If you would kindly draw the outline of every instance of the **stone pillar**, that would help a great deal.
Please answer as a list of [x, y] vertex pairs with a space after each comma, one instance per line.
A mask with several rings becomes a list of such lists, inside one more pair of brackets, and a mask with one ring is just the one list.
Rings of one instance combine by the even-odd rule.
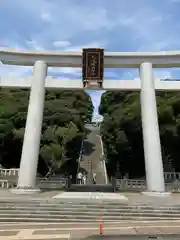
[[156, 102], [156, 97], [154, 87], [154, 82], [152, 70], [152, 64], [147, 62], [143, 62], [140, 67], [141, 91], [140, 95], [141, 103], [142, 128], [143, 134], [144, 151], [145, 165], [146, 174], [147, 190], [148, 192], [161, 193], [165, 192], [164, 176], [163, 169], [161, 149], [159, 130], [157, 111]]
[[23, 193], [30, 193], [40, 191], [36, 186], [36, 179], [38, 162], [40, 142], [41, 136], [41, 132], [43, 117], [44, 106], [45, 90], [45, 81], [47, 73], [47, 66], [45, 62], [41, 61], [36, 61], [34, 67], [33, 72], [33, 76], [30, 95], [27, 117], [23, 143], [21, 159], [19, 175], [18, 182], [17, 191]]

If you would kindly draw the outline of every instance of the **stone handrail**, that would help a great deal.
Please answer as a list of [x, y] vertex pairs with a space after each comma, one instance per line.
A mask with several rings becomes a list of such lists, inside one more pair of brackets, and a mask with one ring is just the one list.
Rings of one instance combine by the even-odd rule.
[[13, 183], [8, 181], [9, 180], [0, 180], [0, 188], [5, 189], [13, 188], [17, 185]]
[[108, 184], [109, 180], [108, 182], [108, 177], [107, 172], [105, 158], [103, 144], [101, 136], [98, 137], [100, 137], [101, 147], [101, 152], [102, 150], [101, 155], [102, 160], [101, 163], [102, 161], [103, 170], [104, 170], [105, 184]]
[[[57, 180], [50, 180], [43, 178], [37, 178], [37, 185], [38, 187], [44, 189], [42, 188], [52, 189], [56, 189], [65, 187], [67, 184], [67, 178], [61, 178]], [[17, 184], [18, 183], [14, 182], [4, 179], [0, 179], [0, 188], [2, 189], [6, 189], [15, 188]]]
[[165, 180], [169, 180], [178, 179], [180, 180], [180, 172], [164, 172], [164, 176]]
[[58, 180], [48, 180], [48, 179], [46, 180], [42, 179], [41, 181], [40, 178], [38, 182], [37, 180], [37, 185], [38, 187], [44, 189], [42, 188], [51, 189], [58, 189], [63, 188], [67, 186], [67, 181], [69, 180], [65, 178], [62, 178]]
[[19, 169], [15, 168], [7, 169], [0, 168], [0, 177], [3, 176], [18, 176], [19, 172]]
[[78, 168], [77, 172], [79, 172], [79, 169], [81, 165], [81, 162], [83, 154], [84, 140], [84, 139], [85, 133], [81, 142], [81, 146], [78, 160]]

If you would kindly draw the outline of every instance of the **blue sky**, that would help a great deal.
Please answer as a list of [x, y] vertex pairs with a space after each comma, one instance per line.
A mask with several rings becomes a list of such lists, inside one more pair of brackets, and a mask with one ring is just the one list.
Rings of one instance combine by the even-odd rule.
[[[150, 51], [173, 50], [180, 50], [180, 0], [82, 0], [4, 0], [0, 0], [0, 46], [21, 49], [36, 50], [41, 51], [45, 50], [62, 51], [79, 51], [84, 47], [101, 47], [108, 51]], [[105, 79], [133, 79], [138, 77], [138, 71], [131, 69], [105, 69]], [[32, 73], [31, 68], [27, 67], [9, 66], [0, 64], [0, 76], [10, 76], [19, 77], [26, 76]], [[54, 68], [48, 70], [48, 75], [58, 76], [58, 78], [67, 77], [73, 79], [77, 79], [81, 78], [81, 69], [59, 68]], [[180, 70], [178, 69], [155, 69], [154, 73], [156, 77], [164, 78], [168, 77], [175, 78], [180, 78]], [[95, 114], [96, 116], [101, 94], [101, 91], [94, 91], [90, 93], [95, 107]]]

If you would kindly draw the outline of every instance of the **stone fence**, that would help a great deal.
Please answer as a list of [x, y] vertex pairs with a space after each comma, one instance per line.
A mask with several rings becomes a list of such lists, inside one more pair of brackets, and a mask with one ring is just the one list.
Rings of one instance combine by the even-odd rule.
[[[15, 168], [7, 169], [0, 168], [0, 188], [7, 189], [16, 187], [19, 171], [20, 170]], [[142, 191], [146, 190], [146, 181], [144, 180], [122, 179], [117, 179], [116, 183], [117, 187], [118, 190], [125, 191]], [[37, 184], [39, 188], [46, 189], [58, 189], [63, 188], [67, 186], [67, 178], [63, 177], [60, 177], [56, 178], [37, 178]], [[166, 172], [164, 174], [165, 182], [167, 191], [178, 192], [180, 192], [180, 173]]]
[[5, 176], [17, 176], [18, 178], [19, 171], [20, 170], [16, 168], [6, 169], [0, 168], [0, 177]]
[[[146, 181], [144, 180], [140, 180], [122, 179], [118, 179], [117, 178], [116, 183], [117, 190], [124, 191], [139, 192], [146, 191]], [[170, 182], [165, 182], [166, 190], [166, 191], [173, 192], [180, 192], [180, 181], [176, 180], [178, 181]]]

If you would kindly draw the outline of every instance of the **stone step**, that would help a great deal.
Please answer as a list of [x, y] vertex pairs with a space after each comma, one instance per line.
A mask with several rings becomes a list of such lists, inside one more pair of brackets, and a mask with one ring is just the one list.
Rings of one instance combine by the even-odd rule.
[[72, 191], [85, 192], [114, 192], [114, 189], [112, 185], [110, 184], [107, 185], [103, 184], [95, 184], [91, 185], [93, 184], [86, 185], [72, 184], [68, 190], [69, 191], [74, 192]]
[[[112, 204], [114, 203], [109, 204], [103, 203], [105, 202], [98, 201], [94, 203], [94, 202], [89, 203], [75, 202], [70, 203], [66, 202], [62, 202], [50, 203], [43, 203], [21, 202], [7, 201], [9, 202], [0, 202], [0, 206], [5, 206], [5, 205], [9, 206], [12, 205], [16, 204], [14, 205], [31, 206], [49, 206], [53, 207], [60, 206], [72, 206], [76, 207], [77, 206], [95, 207], [101, 206], [108, 207], [114, 207], [114, 206], [119, 208], [120, 207], [127, 207], [132, 206], [133, 208], [133, 205], [118, 204]], [[135, 206], [134, 204], [134, 207], [142, 207], [139, 205]], [[147, 207], [146, 205], [145, 207]], [[142, 206], [143, 208], [143, 205]], [[180, 209], [180, 206], [179, 207]]]
[[97, 211], [88, 210], [84, 211], [84, 209], [61, 209], [57, 210], [41, 209], [36, 209], [38, 208], [32, 209], [21, 209], [16, 208], [12, 209], [6, 209], [0, 210], [0, 213], [9, 212], [27, 212], [34, 213], [38, 212], [40, 213], [47, 212], [51, 214], [71, 213], [73, 214], [77, 213], [90, 214], [95, 214], [95, 215], [99, 213], [104, 213], [104, 214], [108, 213], [113, 215], [124, 214], [130, 214], [128, 213], [137, 214], [160, 214], [158, 215], [165, 214], [172, 214], [176, 215], [180, 214], [180, 211], [159, 211], [155, 210], [151, 211], [130, 211], [132, 210], [127, 211], [122, 209], [116, 211], [112, 211], [108, 209], [104, 210], [100, 209]]
[[13, 206], [9, 206], [5, 205], [7, 206], [2, 206], [1, 205], [0, 210], [9, 209], [19, 209], [19, 210], [23, 209], [27, 209], [31, 210], [35, 209], [53, 211], [58, 211], [62, 209], [68, 209], [73, 211], [75, 208], [77, 211], [81, 210], [86, 211], [90, 211], [95, 212], [100, 210], [105, 211], [110, 211], [114, 212], [119, 211], [130, 212], [128, 211], [135, 212], [140, 212], [138, 211], [149, 212], [153, 211], [162, 212], [180, 212], [180, 209], [172, 208], [151, 208], [153, 209], [145, 208], [130, 208], [132, 207], [126, 208], [121, 207], [117, 208], [112, 208], [104, 207], [104, 208], [100, 206], [98, 207], [90, 207], [92, 208], [77, 206], [79, 207], [69, 206], [62, 206], [56, 207], [40, 206], [42, 207], [36, 206], [16, 206], [18, 205]]
[[112, 208], [110, 207], [103, 207], [99, 206], [95, 207], [79, 206], [55, 206], [57, 207], [49, 206], [43, 206], [21, 205], [3, 205], [5, 206], [0, 206], [0, 210], [9, 209], [19, 209], [19, 210], [23, 209], [27, 209], [31, 210], [36, 209], [43, 210], [45, 209], [51, 211], [58, 211], [64, 209], [68, 209], [73, 211], [74, 209], [78, 210], [89, 211], [95, 211], [95, 212], [100, 210], [105, 211], [115, 211], [113, 212], [120, 211], [134, 211], [139, 212], [137, 211], [152, 212], [150, 211], [164, 212], [168, 211], [169, 212], [180, 212], [180, 209], [178, 208], [142, 208], [124, 207], [120, 206], [119, 208], [117, 207]]
[[97, 212], [88, 211], [90, 212], [84, 212], [83, 210], [79, 211], [78, 210], [70, 211], [65, 210], [55, 211], [46, 211], [48, 210], [42, 211], [38, 211], [38, 209], [31, 210], [27, 210], [25, 209], [23, 210], [6, 210], [0, 211], [0, 215], [4, 214], [8, 214], [8, 215], [12, 214], [16, 215], [17, 214], [21, 215], [25, 214], [34, 215], [49, 215], [53, 216], [66, 215], [87, 216], [95, 216], [104, 215], [117, 217], [122, 216], [130, 216], [128, 215], [137, 216], [173, 216], [178, 217], [180, 216], [180, 212], [152, 212], [154, 211], [148, 212], [134, 212], [128, 211], [130, 212], [117, 211], [119, 212], [103, 211], [100, 210]]
[[36, 199], [32, 198], [28, 199], [22, 198], [13, 198], [9, 197], [3, 198], [0, 197], [0, 205], [5, 204], [19, 204], [38, 205], [49, 205], [53, 206], [60, 205], [70, 205], [77, 206], [75, 205], [97, 206], [101, 204], [101, 205], [106, 206], [121, 206], [126, 207], [124, 206], [141, 207], [148, 207], [152, 208], [157, 207], [168, 208], [166, 207], [172, 208], [177, 207], [175, 208], [180, 208], [180, 205], [178, 201], [174, 202], [168, 202], [162, 201], [166, 199], [159, 199], [158, 197], [157, 201], [142, 203], [144, 202], [135, 201], [131, 202], [126, 200], [119, 199], [121, 200], [112, 199], [108, 200], [104, 199], [80, 199], [82, 198], [74, 199], [63, 199], [57, 198], [59, 199], [52, 198], [54, 199], [49, 198], [43, 199]]
[[[58, 204], [56, 203], [63, 204], [80, 204], [80, 203], [88, 205], [93, 205], [103, 201], [103, 204], [112, 205], [113, 204], [120, 205], [118, 204], [124, 205], [128, 205], [127, 200], [122, 201], [122, 197], [118, 202], [116, 198], [112, 199], [111, 195], [115, 193], [109, 193], [111, 194], [110, 196], [111, 198], [108, 199], [109, 194], [108, 193], [100, 194], [92, 193], [92, 194], [88, 192], [86, 193], [81, 193], [81, 191], [78, 195], [77, 191], [75, 194], [73, 191], [72, 196], [70, 192], [68, 192], [69, 197], [66, 201], [62, 198], [55, 198], [56, 196], [52, 198], [44, 199], [28, 199], [24, 198], [22, 201], [22, 198], [0, 198], [0, 203], [22, 203], [41, 204]], [[138, 202], [136, 203], [137, 202], [130, 204], [132, 205], [146, 205]], [[102, 196], [102, 198], [104, 194], [104, 199], [99, 199], [96, 197]], [[87, 197], [91, 195], [91, 196], [95, 198], [92, 199]], [[80, 198], [73, 198], [74, 196], [78, 196]], [[60, 195], [63, 196], [64, 196], [64, 194]], [[118, 194], [120, 197], [122, 196]], [[59, 194], [58, 197], [60, 196]]]
[[[130, 206], [139, 207], [143, 206], [148, 207], [148, 205], [140, 205], [124, 204], [120, 202], [118, 203], [112, 203], [114, 202], [107, 203], [103, 201], [92, 201], [82, 202], [77, 200], [77, 201], [70, 202], [66, 202], [66, 199], [63, 199], [63, 201], [50, 202], [30, 202], [14, 201], [0, 202], [0, 205], [14, 205], [12, 204], [20, 205], [24, 205], [41, 206], [81, 206], [79, 205], [84, 206], [91, 207], [96, 206], [94, 207], [102, 205], [103, 206], [111, 207], [115, 206], [120, 207], [118, 206], [126, 207]], [[179, 207], [180, 209], [180, 206], [176, 206]], [[174, 204], [173, 206], [175, 206]]]
[[[0, 216], [0, 222], [3, 223], [15, 223], [19, 222], [23, 223], [27, 222], [36, 223], [61, 223], [65, 222], [70, 223], [70, 222], [74, 223], [87, 222], [95, 222], [99, 223], [99, 218], [79, 218], [75, 217], [67, 218], [61, 217], [57, 218], [53, 218], [47, 217], [49, 218], [39, 217], [32, 217], [30, 218], [29, 216], [19, 217], [20, 216], [14, 217], [16, 216], [9, 217], [5, 216], [5, 217]], [[174, 218], [168, 217], [170, 218], [160, 217], [135, 217], [127, 216], [123, 216], [116, 219], [112, 218], [103, 218], [103, 222], [116, 222], [124, 220], [125, 221], [138, 221], [139, 223], [139, 220], [144, 221], [167, 221], [180, 220], [179, 218]]]
[[151, 203], [149, 202], [145, 203], [141, 202], [130, 202], [126, 200], [118, 200], [109, 199], [111, 200], [99, 199], [80, 199], [82, 198], [74, 199], [62, 199], [58, 198], [48, 199], [42, 199], [44, 200], [38, 199], [40, 200], [32, 199], [14, 199], [10, 198], [4, 199], [2, 200], [0, 197], [0, 204], [28, 204], [35, 205], [33, 204], [40, 205], [66, 205], [86, 205], [91, 206], [95, 205], [96, 206], [100, 204], [102, 205], [109, 206], [132, 206], [139, 207], [137, 206], [153, 207], [179, 207], [180, 209], [180, 205], [177, 201], [177, 203], [164, 203], [164, 201], [159, 201]]
[[97, 205], [102, 204], [108, 206], [112, 205], [112, 206], [116, 205], [117, 206], [136, 206], [155, 207], [153, 206], [160, 207], [171, 207], [175, 206], [180, 208], [180, 201], [173, 202], [171, 202], [162, 201], [167, 199], [157, 199], [157, 202], [155, 199], [151, 202], [145, 201], [146, 202], [140, 201], [142, 202], [136, 201], [131, 201], [122, 199], [118, 200], [112, 198], [108, 200], [109, 199], [100, 199], [76, 198], [71, 198], [67, 199], [59, 198], [36, 199], [27, 199], [23, 197], [19, 198], [15, 198], [15, 199], [10, 197], [4, 198], [5, 199], [0, 198], [0, 204], [6, 203], [29, 204], [34, 204], [41, 205], [45, 204], [54, 205], [62, 204], [71, 205]]
[[98, 211], [96, 210], [102, 209], [107, 210], [105, 209], [117, 211], [120, 210], [138, 210], [148, 211], [154, 210], [167, 211], [180, 211], [180, 207], [172, 206], [150, 206], [152, 207], [146, 206], [141, 206], [121, 205], [122, 204], [114, 205], [105, 205], [102, 203], [103, 204], [89, 205], [83, 204], [85, 205], [79, 204], [65, 204], [67, 203], [61, 204], [40, 204], [22, 203], [0, 203], [0, 209], [9, 208], [21, 208], [19, 209], [28, 208], [34, 208], [54, 210], [58, 210], [64, 208], [76, 209], [91, 210]]
[[126, 203], [121, 204], [121, 203], [114, 204], [112, 203], [105, 203], [100, 201], [95, 203], [89, 202], [88, 204], [71, 201], [67, 202], [49, 201], [29, 201], [12, 201], [8, 202], [4, 200], [0, 202], [0, 222], [9, 222], [13, 223], [18, 222], [52, 222], [56, 223], [61, 222], [90, 222], [99, 221], [99, 217], [102, 216], [104, 221], [108, 222], [119, 221], [137, 221], [141, 220], [146, 221], [155, 221], [166, 220], [170, 221], [175, 220], [180, 220], [180, 205], [175, 206], [167, 205], [162, 206], [158, 205], [158, 206], [139, 205], [135, 204], [133, 205], [129, 205]]
[[25, 207], [18, 207], [14, 206], [12, 207], [8, 207], [0, 208], [0, 213], [7, 212], [32, 212], [30, 213], [36, 212], [40, 212], [38, 213], [45, 212], [49, 212], [50, 214], [61, 213], [67, 213], [69, 212], [73, 214], [78, 213], [91, 214], [95, 214], [100, 212], [103, 213], [119, 214], [137, 213], [150, 214], [148, 213], [165, 214], [180, 214], [180, 210], [173, 210], [169, 209], [164, 210], [156, 209], [148, 210], [150, 209], [122, 209], [124, 208], [116, 209], [104, 209], [98, 208], [100, 209], [96, 209], [72, 208], [57, 208], [57, 209], [42, 207], [44, 208]]
[[164, 213], [158, 214], [160, 213], [130, 213], [132, 212], [126, 213], [121, 213], [117, 214], [111, 213], [105, 213], [99, 212], [95, 214], [96, 213], [91, 213], [87, 214], [82, 212], [77, 212], [71, 213], [73, 212], [67, 212], [53, 213], [53, 214], [49, 212], [14, 212], [11, 211], [7, 212], [2, 212], [0, 213], [0, 217], [20, 217], [29, 216], [29, 218], [43, 217], [46, 218], [51, 217], [55, 219], [56, 218], [62, 217], [63, 218], [72, 218], [72, 216], [76, 216], [74, 217], [81, 219], [97, 218], [101, 216], [102, 216], [105, 218], [120, 219], [123, 217], [148, 217], [161, 217], [173, 219], [176, 218], [180, 219], [180, 213], [178, 214]]

